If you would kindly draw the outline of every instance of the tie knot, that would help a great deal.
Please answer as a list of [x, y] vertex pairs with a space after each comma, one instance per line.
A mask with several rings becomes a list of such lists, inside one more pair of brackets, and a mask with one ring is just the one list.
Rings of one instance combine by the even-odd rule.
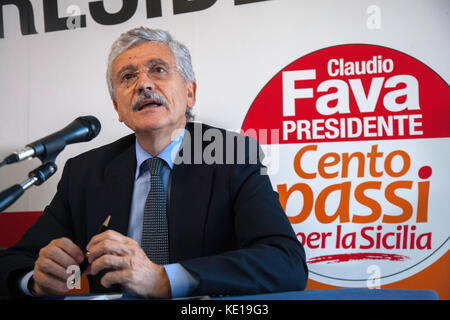
[[164, 160], [161, 159], [156, 157], [154, 157], [147, 160], [146, 161], [148, 167], [150, 172], [151, 176], [160, 175], [162, 167], [164, 166]]

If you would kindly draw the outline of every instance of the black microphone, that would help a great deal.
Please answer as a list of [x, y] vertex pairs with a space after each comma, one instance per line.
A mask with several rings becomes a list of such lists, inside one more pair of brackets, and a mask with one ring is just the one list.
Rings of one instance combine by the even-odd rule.
[[39, 157], [43, 161], [46, 159], [53, 159], [64, 149], [67, 144], [90, 141], [97, 136], [101, 129], [101, 125], [98, 119], [93, 116], [82, 116], [84, 117], [79, 117], [62, 129], [48, 136], [27, 145], [21, 150], [14, 153], [6, 157], [3, 161], [4, 164], [10, 164], [35, 157]]

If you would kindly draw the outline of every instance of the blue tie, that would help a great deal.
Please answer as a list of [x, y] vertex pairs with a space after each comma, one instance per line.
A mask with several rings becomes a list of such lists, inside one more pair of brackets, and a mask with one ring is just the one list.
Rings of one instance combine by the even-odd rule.
[[142, 239], [141, 247], [151, 261], [157, 264], [163, 265], [169, 263], [168, 222], [167, 224], [166, 207], [166, 196], [161, 174], [161, 170], [164, 165], [164, 160], [157, 158], [151, 158], [146, 161], [151, 175], [150, 182], [150, 191], [145, 202], [143, 222]]

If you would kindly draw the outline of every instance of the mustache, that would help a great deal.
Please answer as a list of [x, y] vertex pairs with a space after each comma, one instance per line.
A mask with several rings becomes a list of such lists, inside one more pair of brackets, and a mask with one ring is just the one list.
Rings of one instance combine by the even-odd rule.
[[157, 103], [163, 105], [167, 105], [167, 101], [164, 97], [159, 94], [155, 92], [145, 92], [141, 94], [140, 94], [132, 106], [132, 110], [135, 111], [139, 108], [141, 103], [146, 100], [153, 100]]

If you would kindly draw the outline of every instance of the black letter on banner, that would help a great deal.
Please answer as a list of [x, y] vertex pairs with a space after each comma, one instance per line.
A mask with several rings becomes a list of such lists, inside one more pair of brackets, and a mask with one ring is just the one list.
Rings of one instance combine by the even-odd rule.
[[203, 10], [208, 8], [215, 4], [216, 0], [173, 0], [173, 6], [174, 14], [178, 14], [191, 12]]
[[36, 34], [37, 32], [35, 28], [34, 19], [34, 14], [32, 4], [27, 0], [0, 0], [0, 38], [4, 38], [4, 31], [3, 10], [3, 6], [11, 4], [16, 6], [19, 11], [19, 17], [22, 35]]
[[147, 0], [147, 18], [160, 17], [162, 16], [161, 0]]
[[235, 0], [235, 5], [239, 5], [253, 3], [264, 1], [270, 1], [268, 0]]
[[93, 19], [98, 23], [104, 25], [110, 25], [119, 24], [124, 22], [128, 20], [133, 16], [137, 9], [137, 4], [138, 4], [137, 0], [123, 0], [123, 4], [121, 9], [116, 13], [107, 13], [104, 7], [103, 1], [95, 1], [89, 3], [89, 8]]
[[[44, 14], [45, 30], [47, 32], [66, 30], [70, 30], [67, 24], [68, 17], [64, 17], [60, 18], [58, 12], [58, 0], [44, 0], [43, 3]], [[80, 18], [80, 27], [86, 27], [86, 15], [81, 15], [79, 16], [74, 16], [70, 18]]]

